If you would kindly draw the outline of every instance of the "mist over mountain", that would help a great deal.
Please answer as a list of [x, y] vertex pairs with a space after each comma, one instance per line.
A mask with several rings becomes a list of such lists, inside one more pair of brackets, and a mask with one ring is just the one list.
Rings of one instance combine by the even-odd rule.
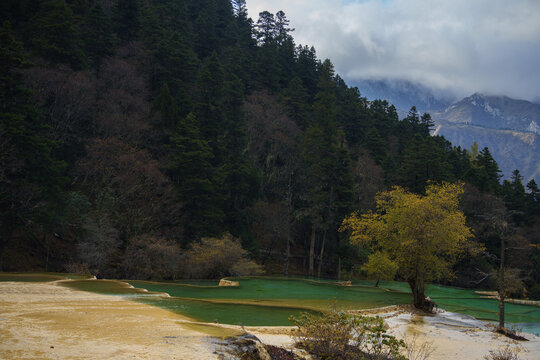
[[371, 80], [367, 79], [352, 83], [359, 88], [361, 94], [369, 100], [381, 99], [386, 100], [397, 108], [400, 118], [405, 117], [412, 106], [416, 106], [417, 110], [421, 112], [441, 111], [445, 109], [459, 98], [450, 91], [432, 89], [424, 85], [401, 79], [391, 79]]

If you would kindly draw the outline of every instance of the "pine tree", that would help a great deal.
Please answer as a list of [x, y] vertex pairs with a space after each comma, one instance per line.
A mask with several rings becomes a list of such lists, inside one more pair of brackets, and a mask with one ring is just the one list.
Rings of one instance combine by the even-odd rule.
[[223, 181], [221, 174], [212, 166], [213, 157], [212, 150], [207, 141], [202, 139], [195, 114], [191, 113], [178, 123], [175, 132], [170, 139], [170, 157], [169, 172], [179, 191], [179, 199], [183, 205], [182, 209], [184, 229], [184, 239], [185, 243], [198, 239], [202, 236], [216, 235], [222, 230], [224, 215], [222, 208], [222, 199], [218, 191]]
[[34, 50], [37, 54], [53, 62], [70, 64], [74, 69], [81, 69], [86, 67], [85, 55], [82, 50], [82, 41], [80, 37], [80, 31], [75, 24], [73, 13], [63, 0], [44, 0], [40, 5], [40, 10], [31, 18], [32, 36], [31, 42]]
[[136, 39], [141, 27], [140, 20], [140, 1], [136, 0], [116, 0], [113, 10], [112, 19], [117, 36], [124, 42]]
[[422, 131], [425, 136], [429, 136], [434, 127], [435, 123], [429, 113], [425, 113], [421, 116], [420, 121], [420, 125], [422, 129]]
[[171, 93], [175, 96], [179, 93], [188, 91], [187, 84], [191, 84], [195, 79], [197, 69], [199, 65], [199, 60], [196, 55], [187, 44], [181, 33], [178, 31], [163, 29], [156, 40], [148, 44], [150, 51], [153, 56], [155, 64], [152, 74], [152, 82], [153, 88], [157, 90], [165, 81], [169, 84]]
[[30, 91], [24, 87], [22, 77], [17, 70], [31, 66], [24, 58], [22, 44], [13, 39], [10, 22], [5, 22], [0, 29], [0, 142], [0, 231], [0, 261], [5, 244], [11, 237], [14, 230], [20, 227], [25, 233], [35, 230], [32, 224], [40, 224], [46, 228], [53, 226], [56, 220], [61, 194], [60, 190], [65, 181], [63, 174], [65, 164], [53, 158], [52, 151], [55, 144], [41, 135], [44, 131], [44, 124], [30, 99]]
[[292, 117], [300, 128], [305, 129], [310, 125], [309, 116], [309, 95], [303, 85], [302, 80], [298, 77], [294, 77], [289, 83], [288, 87], [282, 91], [282, 100], [287, 108], [289, 116]]
[[507, 209], [511, 211], [514, 222], [518, 224], [525, 220], [527, 208], [527, 199], [526, 195], [525, 188], [522, 182], [523, 178], [517, 169], [512, 172], [511, 179], [503, 182], [502, 190], [502, 194], [504, 198]]
[[225, 74], [218, 58], [217, 53], [214, 52], [210, 57], [206, 59], [199, 74], [196, 84], [197, 91], [195, 108], [201, 127], [201, 133], [204, 139], [207, 140], [212, 149], [215, 156], [215, 164], [222, 162], [223, 150], [220, 138], [224, 131], [225, 121], [225, 115], [223, 111], [223, 107], [225, 100], [225, 91], [224, 87], [225, 81]]
[[259, 13], [259, 18], [255, 26], [256, 33], [256, 37], [258, 41], [260, 46], [270, 46], [274, 43], [276, 36], [276, 22], [274, 14], [267, 11], [262, 11], [264, 12]]
[[478, 187], [480, 190], [497, 194], [499, 193], [501, 186], [500, 184], [501, 172], [496, 162], [493, 158], [488, 148], [486, 147], [481, 151], [479, 152], [477, 157], [473, 162], [473, 168], [468, 176], [468, 180]]
[[180, 115], [179, 112], [178, 106], [175, 100], [171, 95], [168, 85], [164, 84], [161, 89], [160, 94], [154, 102], [152, 109], [154, 111], [160, 111], [162, 120], [162, 126], [170, 128], [175, 128]]
[[527, 184], [527, 188], [528, 192], [527, 197], [527, 213], [531, 216], [540, 216], [540, 191], [534, 179], [531, 179]]
[[115, 40], [112, 31], [112, 26], [108, 18], [100, 4], [98, 2], [89, 12], [85, 20], [83, 33], [84, 43], [84, 49], [90, 63], [94, 66], [99, 65], [100, 59], [106, 56], [111, 56], [114, 52], [114, 44]]

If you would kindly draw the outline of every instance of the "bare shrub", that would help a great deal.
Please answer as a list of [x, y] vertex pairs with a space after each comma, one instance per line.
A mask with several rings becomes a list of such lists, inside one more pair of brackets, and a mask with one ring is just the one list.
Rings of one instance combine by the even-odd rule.
[[339, 359], [385, 359], [406, 360], [401, 351], [406, 347], [405, 342], [387, 334], [381, 317], [365, 317], [334, 310], [321, 317], [304, 312], [299, 318], [290, 317], [297, 327], [293, 336], [297, 346], [303, 348], [311, 354], [322, 360]]
[[240, 258], [236, 263], [231, 266], [230, 271], [231, 276], [241, 276], [258, 275], [262, 274], [262, 267], [253, 261], [246, 258]]
[[433, 342], [427, 341], [423, 341], [419, 340], [418, 336], [416, 334], [411, 337], [405, 337], [406, 348], [405, 353], [408, 360], [428, 360], [434, 351]]
[[140, 279], [173, 279], [177, 277], [179, 271], [180, 259], [180, 247], [175, 243], [158, 237], [145, 235], [136, 237], [129, 240], [122, 263], [123, 273], [127, 278]]
[[484, 356], [484, 360], [519, 360], [519, 358], [517, 354], [517, 349], [513, 349], [508, 346], [501, 349], [494, 351], [490, 351], [490, 354]]
[[91, 273], [86, 263], [76, 262], [72, 262], [74, 263], [69, 263], [64, 265], [65, 270], [69, 273], [72, 274], [87, 275], [91, 275]]
[[192, 244], [191, 248], [183, 255], [182, 264], [183, 276], [188, 278], [207, 279], [215, 279], [227, 276], [250, 275], [262, 274], [262, 268], [254, 262], [247, 258], [247, 251], [242, 248], [239, 239], [235, 239], [232, 235], [227, 234], [220, 238], [204, 238], [199, 242]]

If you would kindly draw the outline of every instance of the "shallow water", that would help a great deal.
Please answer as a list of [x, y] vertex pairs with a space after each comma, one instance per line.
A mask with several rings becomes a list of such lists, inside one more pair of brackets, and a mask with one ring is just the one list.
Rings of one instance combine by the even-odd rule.
[[[218, 287], [218, 281], [164, 281], [158, 282], [146, 281], [84, 280], [63, 281], [58, 284], [80, 290], [127, 297], [133, 300], [168, 309], [200, 321], [213, 322], [251, 326], [292, 325], [288, 319], [290, 315], [298, 316], [302, 311], [322, 312], [331, 308], [346, 309], [363, 309], [411, 303], [411, 297], [407, 283], [382, 281], [379, 288], [375, 288], [372, 281], [356, 281], [349, 287], [337, 285], [334, 281], [319, 281], [297, 278], [253, 277], [233, 279], [240, 282], [240, 287]], [[496, 300], [483, 298], [472, 290], [434, 285], [427, 285], [426, 294], [442, 308], [450, 312], [471, 316], [485, 321], [494, 322], [498, 321], [498, 304]], [[531, 333], [540, 334], [540, 307], [506, 303], [506, 320], [509, 326]], [[0, 273], [0, 281], [51, 281], [76, 277], [66, 274], [12, 274]]]

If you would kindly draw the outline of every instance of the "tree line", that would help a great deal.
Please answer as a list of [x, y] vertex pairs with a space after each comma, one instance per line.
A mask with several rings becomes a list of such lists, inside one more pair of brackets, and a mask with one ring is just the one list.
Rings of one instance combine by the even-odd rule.
[[[294, 43], [292, 26], [284, 13], [261, 12], [256, 22], [248, 17], [246, 0], [143, 0], [6, 0], [1, 3], [0, 51], [2, 87], [0, 117], [0, 218], [1, 224], [0, 261], [4, 270], [44, 269], [63, 270], [66, 264], [83, 264], [105, 276], [124, 276], [144, 254], [148, 264], [164, 264], [156, 259], [171, 253], [186, 253], [203, 239], [230, 234], [269, 272], [341, 277], [352, 275], [370, 257], [370, 248], [351, 246], [348, 232], [338, 232], [342, 221], [350, 212], [376, 209], [376, 194], [397, 185], [423, 195], [429, 182], [466, 182], [461, 207], [477, 240], [487, 251], [459, 259], [452, 282], [465, 286], [494, 286], [502, 236], [517, 249], [506, 259], [530, 293], [540, 297], [540, 255], [538, 233], [540, 206], [538, 186], [532, 181], [524, 187], [519, 171], [501, 185], [499, 168], [488, 149], [455, 147], [443, 137], [429, 135], [434, 123], [429, 114], [419, 114], [415, 107], [400, 121], [395, 107], [384, 100], [369, 101], [337, 75], [330, 59], [318, 59], [315, 48]], [[149, 271], [148, 276], [178, 276], [173, 272]]]

